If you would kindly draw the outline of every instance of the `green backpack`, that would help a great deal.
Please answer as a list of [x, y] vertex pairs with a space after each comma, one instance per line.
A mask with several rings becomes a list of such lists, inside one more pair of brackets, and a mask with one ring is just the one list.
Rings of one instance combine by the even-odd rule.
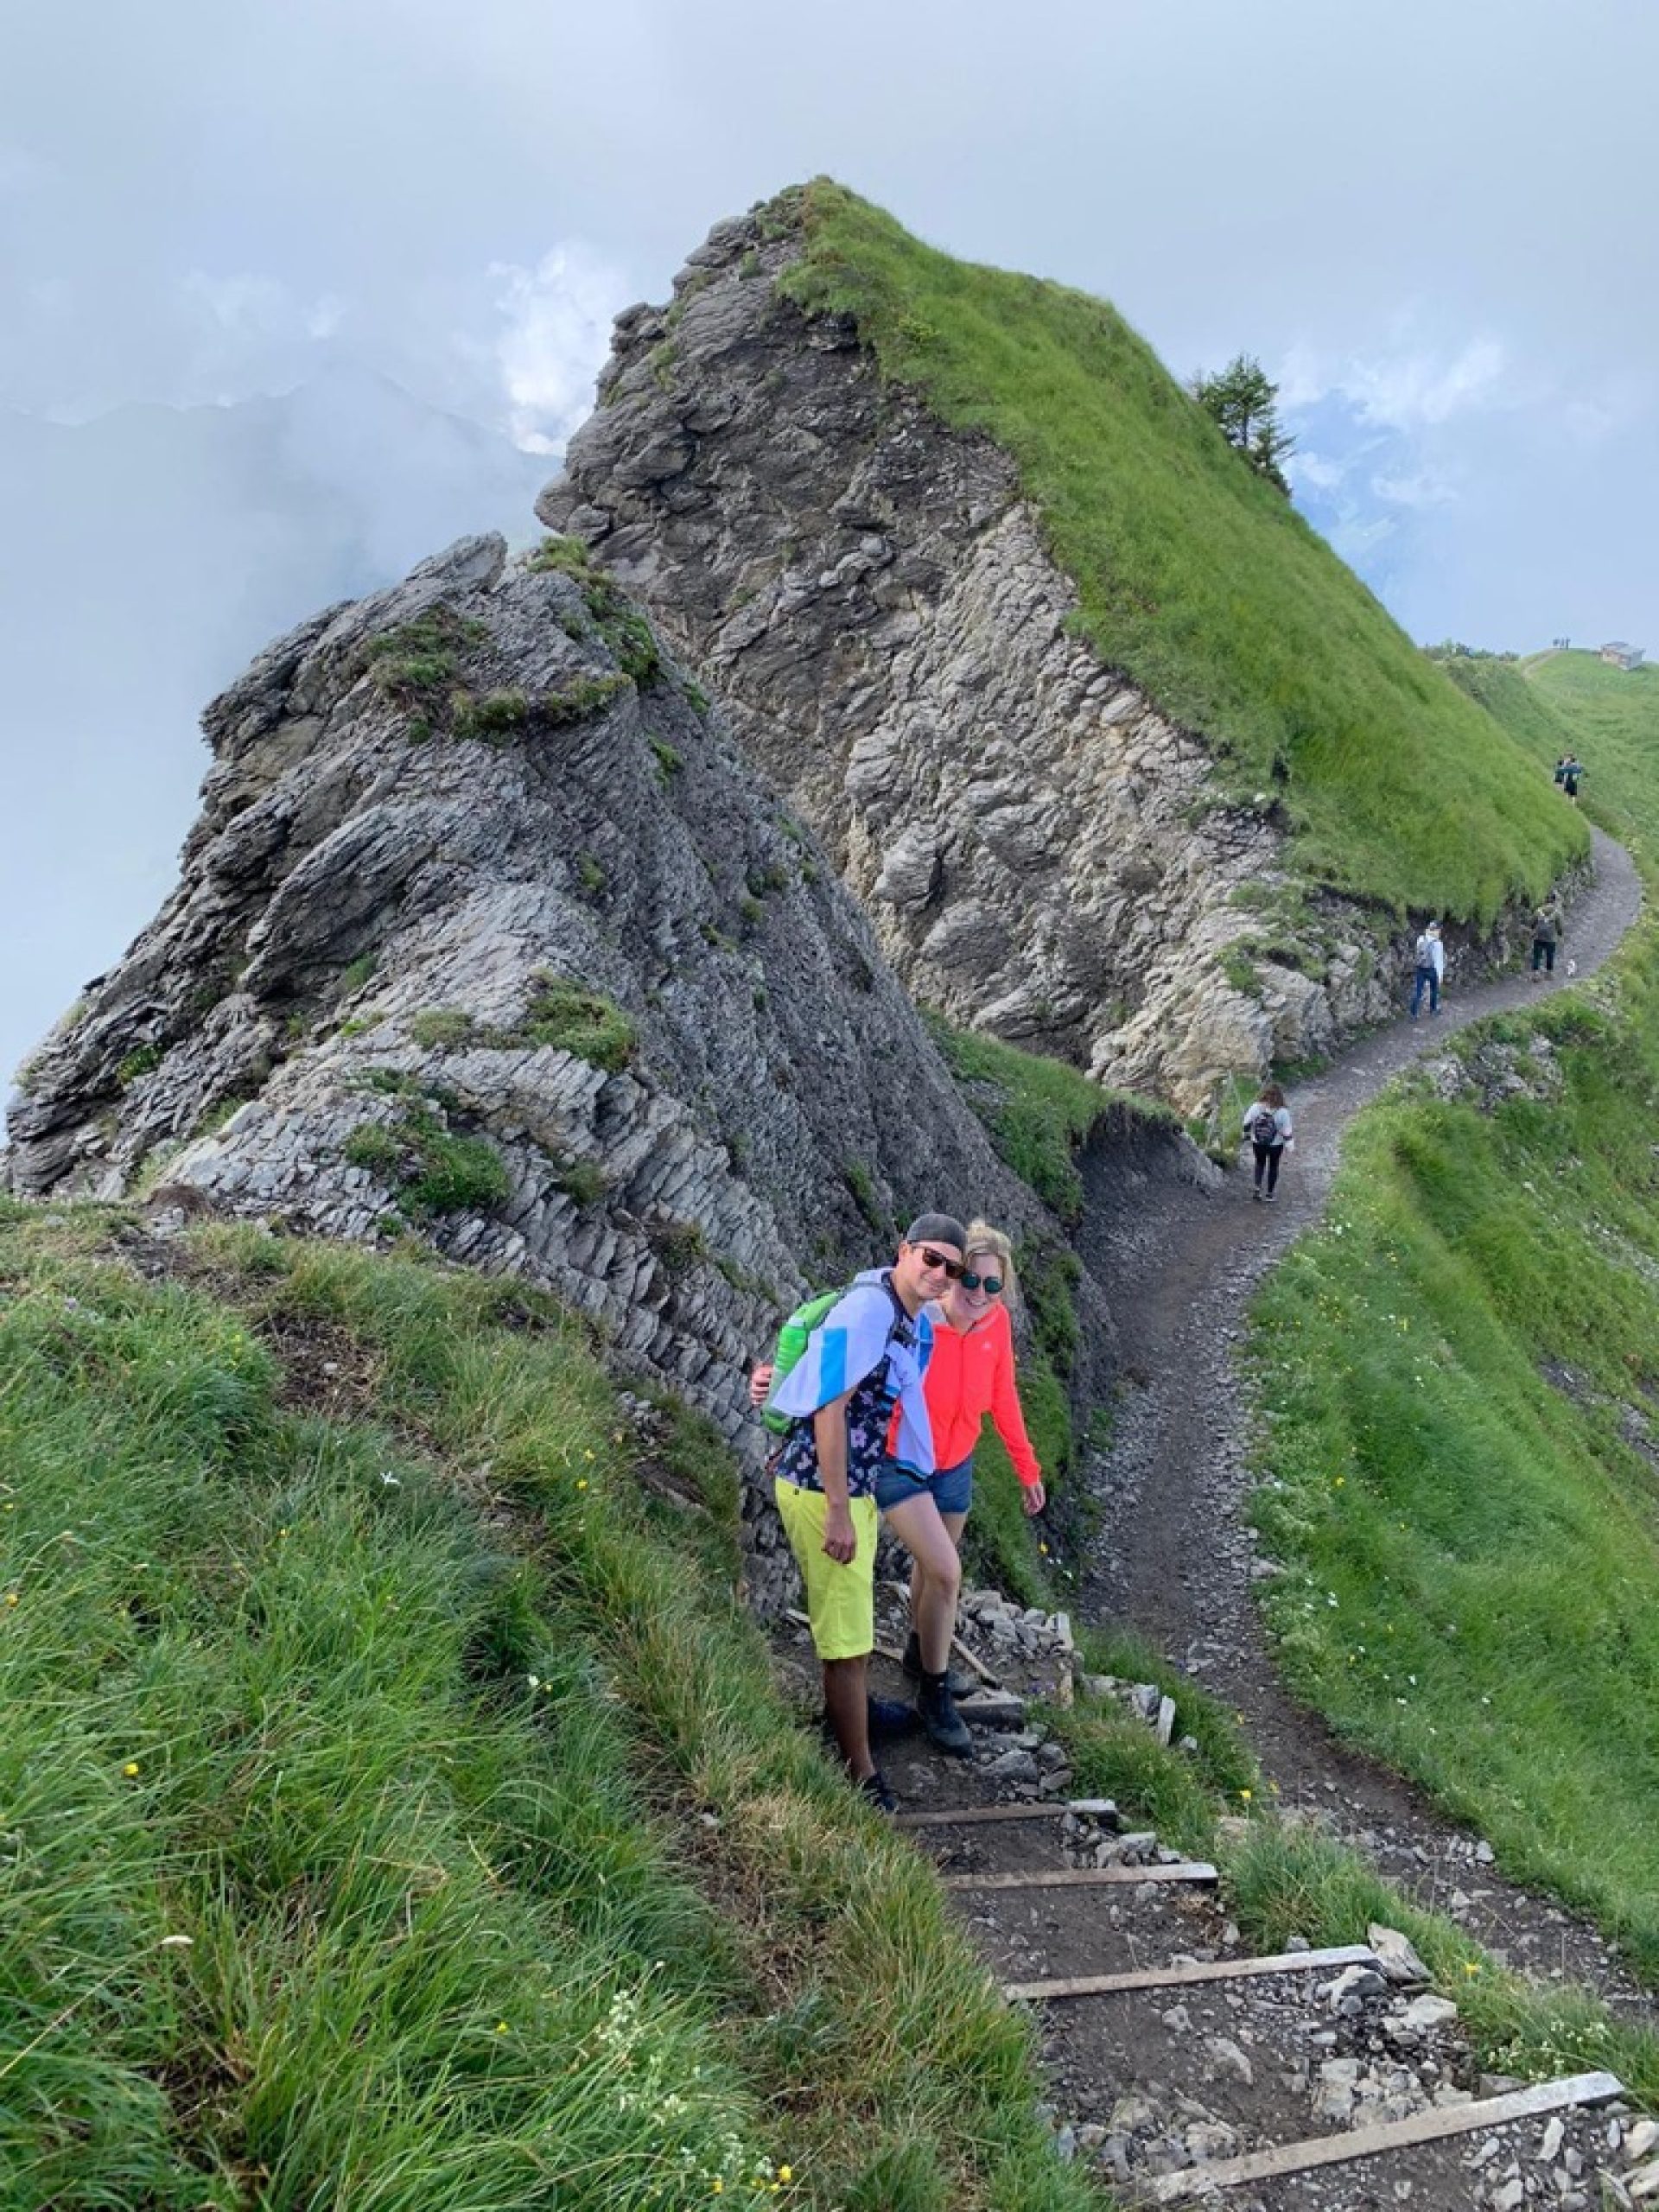
[[773, 1370], [766, 1403], [760, 1414], [765, 1426], [775, 1434], [786, 1434], [793, 1424], [793, 1417], [772, 1409], [772, 1402], [784, 1380], [802, 1357], [811, 1334], [847, 1292], [839, 1289], [822, 1294], [802, 1304], [789, 1315], [781, 1326], [772, 1354]]

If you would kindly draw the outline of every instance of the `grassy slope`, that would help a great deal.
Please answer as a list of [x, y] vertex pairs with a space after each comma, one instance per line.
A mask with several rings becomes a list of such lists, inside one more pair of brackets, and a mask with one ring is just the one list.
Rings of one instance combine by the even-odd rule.
[[[1433, 1098], [1421, 1078], [1396, 1088], [1354, 1126], [1325, 1229], [1300, 1244], [1259, 1300], [1254, 1343], [1270, 1430], [1257, 1515], [1272, 1550], [1294, 1567], [1266, 1599], [1294, 1685], [1350, 1733], [1426, 1783], [1491, 1837], [1506, 1867], [1590, 1907], [1659, 1978], [1659, 1472], [1653, 1407], [1659, 1394], [1659, 929], [1647, 920], [1607, 976], [1526, 1017], [1506, 1017], [1458, 1044], [1465, 1055], [1484, 1037], [1510, 1043], [1526, 1063], [1534, 1034], [1551, 1039], [1566, 1075], [1559, 1100], [1512, 1099], [1491, 1114]], [[1541, 759], [1554, 757], [1563, 721], [1605, 804], [1623, 800], [1638, 843], [1659, 827], [1659, 789], [1648, 766], [1659, 745], [1659, 682], [1642, 683], [1576, 655], [1541, 663], [1534, 681], [1493, 663], [1475, 676]], [[1586, 697], [1599, 709], [1594, 722], [1576, 718]]]
[[[611, 1394], [578, 1335], [518, 1290], [454, 1272], [234, 1230], [193, 1241], [194, 1281], [151, 1287], [109, 1257], [110, 1216], [0, 1211], [0, 1885], [8, 1938], [0, 1958], [0, 2202], [91, 2208], [341, 2204], [417, 2212], [773, 2203], [940, 2212], [947, 2206], [1078, 2208], [1095, 2201], [1084, 2177], [1058, 2165], [1033, 2112], [1027, 2028], [995, 2004], [924, 1863], [854, 1803], [771, 1692], [759, 1637], [733, 1605], [730, 1465], [683, 1422], [668, 1478], [710, 1508], [657, 1501], [639, 1480]], [[283, 1365], [308, 1342], [313, 1386], [359, 1389], [365, 1420], [327, 1419], [284, 1406]]]
[[1248, 469], [1138, 337], [1102, 302], [1047, 283], [960, 263], [912, 239], [883, 213], [824, 180], [805, 188], [807, 256], [784, 282], [808, 308], [853, 312], [887, 376], [918, 386], [946, 422], [985, 431], [1013, 456], [1059, 563], [1077, 582], [1080, 627], [1108, 664], [1122, 667], [1174, 718], [1207, 735], [1236, 792], [1275, 791], [1277, 765], [1306, 868], [1330, 881], [1391, 903], [1486, 917], [1517, 887], [1535, 895], [1581, 844], [1581, 830], [1552, 805], [1506, 738], [1428, 663], [1288, 503]]

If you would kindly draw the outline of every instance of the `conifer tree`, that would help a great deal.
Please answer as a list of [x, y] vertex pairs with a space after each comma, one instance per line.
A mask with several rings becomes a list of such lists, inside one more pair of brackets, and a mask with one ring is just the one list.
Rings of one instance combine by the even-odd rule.
[[1214, 376], [1199, 371], [1190, 385], [1193, 397], [1216, 423], [1229, 443], [1243, 454], [1253, 468], [1287, 495], [1289, 488], [1281, 464], [1294, 449], [1294, 439], [1281, 428], [1276, 412], [1277, 388], [1255, 359], [1242, 353]]

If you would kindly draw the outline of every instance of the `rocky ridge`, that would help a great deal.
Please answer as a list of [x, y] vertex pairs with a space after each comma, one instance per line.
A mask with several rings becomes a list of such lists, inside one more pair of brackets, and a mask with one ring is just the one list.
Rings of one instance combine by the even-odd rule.
[[[794, 799], [873, 918], [883, 950], [910, 988], [961, 1021], [1077, 1061], [1102, 1081], [1158, 1090], [1190, 1113], [1207, 1108], [1229, 1074], [1319, 1056], [1390, 1011], [1405, 974], [1412, 937], [1354, 904], [1306, 893], [1290, 872], [1277, 793], [1225, 803], [1207, 747], [1071, 632], [1076, 589], [1053, 562], [1007, 455], [985, 439], [946, 429], [912, 392], [886, 384], [849, 317], [807, 316], [777, 288], [803, 251], [799, 217], [785, 201], [717, 226], [676, 278], [671, 304], [632, 307], [620, 318], [595, 414], [571, 442], [563, 474], [537, 503], [543, 519], [592, 543], [728, 706], [742, 746]], [[1454, 971], [1465, 975], [1515, 957], [1521, 925], [1512, 916], [1481, 940], [1449, 931]]]
[[[756, 1459], [744, 1363], [796, 1299], [878, 1259], [910, 1213], [931, 1204], [988, 1211], [1021, 1239], [1058, 1245], [1060, 1227], [995, 1156], [853, 902], [811, 839], [740, 758], [718, 711], [677, 668], [613, 584], [560, 549], [510, 561], [501, 539], [466, 539], [377, 597], [322, 613], [268, 649], [204, 717], [213, 759], [176, 888], [152, 925], [33, 1058], [11, 1109], [5, 1182], [22, 1195], [144, 1196], [155, 1215], [213, 1209], [323, 1235], [374, 1240], [416, 1235], [450, 1258], [541, 1286], [590, 1318], [620, 1370], [671, 1384]], [[1082, 1281], [1079, 1385], [1099, 1390], [1110, 1336], [1103, 1301]]]

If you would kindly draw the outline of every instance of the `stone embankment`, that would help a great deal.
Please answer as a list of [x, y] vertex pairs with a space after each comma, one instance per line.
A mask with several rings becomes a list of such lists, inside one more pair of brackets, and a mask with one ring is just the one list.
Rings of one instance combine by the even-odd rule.
[[[718, 226], [676, 278], [671, 304], [631, 308], [620, 320], [596, 412], [570, 443], [564, 476], [538, 502], [550, 525], [580, 535], [640, 595], [677, 650], [726, 703], [743, 749], [792, 798], [871, 916], [885, 954], [913, 992], [961, 1020], [1079, 1063], [1104, 1081], [1160, 1092], [1188, 1113], [1204, 1109], [1226, 1074], [1316, 1058], [1385, 1015], [1397, 994], [1412, 938], [1356, 906], [1306, 893], [1289, 870], [1277, 792], [1224, 801], [1208, 748], [1071, 632], [1077, 591], [1052, 560], [1007, 456], [987, 440], [947, 429], [912, 392], [886, 385], [847, 318], [806, 316], [775, 288], [803, 249], [798, 221], [775, 207]], [[1484, 939], [1451, 932], [1465, 974], [1516, 955], [1522, 931], [1512, 916]], [[1282, 916], [1262, 938], [1262, 906]]]

